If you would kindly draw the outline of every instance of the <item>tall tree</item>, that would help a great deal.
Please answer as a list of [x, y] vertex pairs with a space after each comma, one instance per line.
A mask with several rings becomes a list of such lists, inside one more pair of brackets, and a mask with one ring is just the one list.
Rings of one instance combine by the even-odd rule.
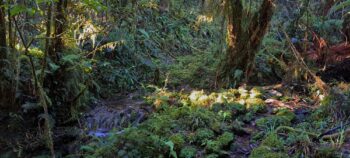
[[6, 32], [6, 26], [5, 11], [5, 7], [3, 7], [4, 3], [3, 0], [0, 0], [0, 107], [4, 106], [5, 107], [7, 103], [8, 99], [8, 95], [4, 95], [7, 94], [8, 94], [9, 87], [6, 86], [8, 86], [5, 81], [6, 81], [5, 72], [6, 66], [5, 61], [7, 58], [7, 51]]
[[55, 30], [54, 37], [55, 35], [54, 50], [54, 54], [51, 54], [51, 58], [52, 56], [57, 63], [58, 57], [58, 53], [62, 53], [64, 47], [63, 36], [64, 30], [66, 25], [65, 10], [67, 6], [67, 1], [63, 0], [58, 0], [57, 4], [56, 5], [55, 25]]
[[[264, 0], [261, 5], [259, 10], [251, 16], [248, 16], [252, 13], [246, 11], [244, 8], [241, 0], [225, 0], [224, 3], [226, 9], [224, 12], [227, 18], [227, 26], [228, 46], [225, 58], [219, 68], [217, 76], [217, 81], [219, 82], [219, 86], [224, 86], [228, 83], [234, 79], [234, 75], [235, 71], [239, 70], [244, 72], [244, 76], [246, 81], [247, 81], [252, 70], [254, 62], [255, 56], [263, 38], [267, 31], [269, 25], [272, 18], [274, 7], [274, 0]], [[249, 21], [249, 25], [244, 25]]]
[[6, 24], [5, 13], [5, 9], [3, 0], [0, 0], [0, 59], [6, 59], [6, 49], [7, 45], [6, 36]]

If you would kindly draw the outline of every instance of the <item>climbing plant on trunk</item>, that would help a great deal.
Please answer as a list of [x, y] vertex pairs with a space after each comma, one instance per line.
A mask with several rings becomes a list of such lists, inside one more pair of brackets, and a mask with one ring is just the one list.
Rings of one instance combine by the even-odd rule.
[[217, 80], [220, 87], [226, 86], [231, 82], [237, 77], [237, 72], [241, 72], [239, 74], [244, 74], [245, 81], [247, 81], [252, 70], [254, 63], [255, 56], [257, 52], [262, 40], [268, 29], [270, 22], [272, 18], [274, 7], [274, 0], [264, 0], [260, 6], [259, 10], [253, 14], [245, 9], [243, 4], [241, 0], [225, 0], [224, 3], [225, 10], [224, 13], [227, 19], [227, 32], [228, 46], [227, 51], [222, 63], [219, 66], [217, 76]]

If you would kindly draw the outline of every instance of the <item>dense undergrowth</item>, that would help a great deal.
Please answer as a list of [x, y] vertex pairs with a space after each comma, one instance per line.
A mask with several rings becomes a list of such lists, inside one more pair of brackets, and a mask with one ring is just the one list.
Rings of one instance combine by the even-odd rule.
[[[321, 135], [321, 134], [341, 122], [332, 122], [332, 115], [324, 111], [329, 107], [334, 106], [329, 99], [325, 99], [321, 108], [316, 110], [311, 110], [305, 115], [301, 115], [290, 109], [268, 105], [264, 101], [269, 94], [265, 91], [259, 88], [247, 89], [241, 88], [227, 90], [215, 93], [207, 94], [203, 91], [192, 91], [191, 93], [179, 92], [173, 92], [162, 89], [158, 89], [145, 98], [149, 105], [154, 106], [155, 111], [147, 120], [136, 127], [125, 128], [122, 132], [111, 131], [109, 138], [97, 138], [81, 148], [84, 156], [89, 157], [180, 157], [188, 158], [191, 157], [227, 157], [235, 155], [248, 156], [247, 153], [242, 153], [238, 152], [242, 147], [241, 141], [236, 143], [236, 139], [243, 139], [250, 144], [254, 144], [258, 147], [253, 148], [249, 157], [253, 158], [266, 157], [341, 157], [341, 146], [345, 141], [347, 134], [345, 131], [346, 126], [341, 127], [336, 133], [341, 133], [333, 137], [325, 137], [331, 134]], [[273, 96], [273, 98], [282, 99], [281, 97]]]
[[[47, 57], [43, 30], [44, 16], [38, 11], [32, 14], [41, 17], [30, 23], [38, 28], [27, 29], [25, 16], [30, 9], [19, 11], [17, 19], [23, 25], [25, 38], [34, 37], [32, 45], [26, 50], [24, 42], [8, 50], [8, 59], [0, 61], [6, 63], [6, 67], [0, 67], [0, 90], [10, 87], [0, 98], [6, 98], [6, 104], [12, 105], [0, 111], [0, 132], [4, 133], [0, 140], [0, 156], [47, 155], [46, 145], [50, 142], [57, 143], [54, 148], [59, 156], [76, 157], [179, 157], [187, 158], [196, 157], [249, 157], [253, 158], [304, 157], [348, 157], [350, 152], [346, 148], [349, 144], [348, 116], [350, 115], [350, 92], [348, 83], [331, 80], [336, 78], [344, 82], [343, 73], [337, 73], [326, 76], [330, 90], [327, 95], [314, 82], [314, 74], [322, 74], [322, 68], [330, 64], [320, 59], [308, 60], [309, 50], [318, 50], [316, 39], [323, 36], [329, 47], [344, 40], [342, 29], [346, 10], [349, 5], [334, 4], [327, 15], [321, 15], [319, 9], [323, 4], [315, 0], [301, 0], [294, 2], [283, 0], [276, 0], [276, 10], [267, 33], [264, 37], [253, 61], [253, 69], [249, 78], [245, 81], [244, 70], [232, 70], [233, 79], [224, 90], [217, 87], [218, 65], [224, 61], [228, 42], [226, 17], [214, 1], [195, 0], [191, 1], [171, 0], [169, 10], [161, 11], [160, 0], [121, 1], [112, 1], [107, 7], [98, 2], [89, 0], [67, 7], [75, 13], [67, 12], [67, 31], [62, 34], [64, 50], [51, 57]], [[140, 96], [151, 110], [143, 122], [135, 125], [120, 117], [124, 125], [107, 132], [106, 137], [97, 137], [86, 134], [91, 130], [81, 126], [85, 113], [111, 100], [117, 102], [120, 95], [128, 94], [135, 91], [140, 92]], [[243, 1], [245, 14], [250, 15], [258, 10], [258, 4], [254, 1]], [[74, 151], [61, 151], [60, 145], [72, 142], [71, 138], [75, 140]], [[134, 119], [136, 114], [131, 110], [122, 114]], [[293, 47], [298, 51], [303, 58], [302, 62], [297, 60]], [[51, 128], [53, 132], [53, 141], [46, 137]], [[282, 83], [282, 87], [272, 88], [266, 85]], [[48, 104], [48, 117], [44, 112], [44, 103]], [[58, 132], [60, 128], [68, 128], [67, 132], [63, 134]], [[79, 128], [78, 132], [69, 130], [71, 126]], [[43, 128], [44, 122], [48, 122], [48, 128]], [[14, 137], [12, 131], [21, 131]], [[101, 118], [102, 122], [108, 120], [107, 116]], [[250, 18], [241, 25], [248, 25]]]

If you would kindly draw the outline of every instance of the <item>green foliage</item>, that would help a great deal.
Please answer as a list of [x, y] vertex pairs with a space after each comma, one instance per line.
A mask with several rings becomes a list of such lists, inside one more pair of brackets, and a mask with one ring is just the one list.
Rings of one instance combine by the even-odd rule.
[[[181, 157], [193, 157], [198, 149], [208, 149], [207, 154], [215, 153], [220, 154], [221, 150], [229, 145], [234, 139], [234, 134], [229, 132], [224, 132], [228, 125], [222, 123], [216, 113], [207, 108], [195, 107], [182, 106], [178, 107], [169, 107], [151, 115], [150, 118], [141, 124], [136, 128], [131, 128], [125, 129], [124, 133], [117, 135], [112, 134], [111, 138], [115, 138], [116, 140], [112, 146], [102, 147], [106, 150], [118, 152], [125, 151], [124, 153], [135, 156], [140, 155], [152, 157], [160, 155], [166, 156], [167, 155], [174, 157], [178, 155]], [[90, 155], [97, 155], [106, 156], [110, 153], [98, 153], [89, 151]], [[197, 148], [192, 148], [195, 144]]]
[[340, 10], [347, 8], [349, 5], [350, 7], [350, 1], [348, 0], [346, 0], [336, 5], [332, 6], [330, 13], [333, 13]]
[[269, 116], [267, 117], [261, 118], [257, 120], [256, 121], [257, 126], [262, 129], [269, 130], [273, 130], [280, 126], [289, 126], [291, 125], [291, 121], [295, 118], [295, 114], [294, 113], [284, 109], [277, 111], [276, 115]]
[[270, 133], [262, 142], [261, 144], [265, 146], [272, 147], [270, 148], [275, 148], [281, 150], [279, 149], [283, 149], [283, 145], [284, 145], [283, 141], [280, 139], [276, 133]]
[[273, 116], [269, 116], [269, 117], [258, 119], [256, 122], [257, 126], [263, 129], [275, 129], [280, 126], [289, 126], [291, 124], [289, 120], [285, 117]]
[[185, 136], [183, 134], [177, 133], [169, 137], [170, 141], [173, 142], [176, 149], [182, 149], [184, 144], [185, 144]]
[[[207, 88], [209, 88], [215, 78], [215, 73], [216, 69], [215, 69], [217, 62], [212, 52], [205, 52], [203, 53], [198, 53], [180, 57], [177, 58], [177, 63], [169, 66], [169, 78], [170, 84], [179, 85], [185, 82], [190, 84], [196, 87]], [[203, 75], [207, 76], [205, 79], [197, 80], [203, 76]]]
[[209, 140], [214, 137], [214, 132], [212, 130], [205, 128], [200, 128], [199, 130], [198, 128], [195, 134], [195, 138], [196, 142], [197, 142], [202, 145], [206, 143]]
[[196, 149], [194, 146], [187, 146], [183, 148], [182, 148], [180, 153], [180, 157], [183, 158], [192, 158], [196, 157], [197, 150]]
[[215, 139], [217, 140], [210, 140], [207, 142], [206, 149], [207, 149], [216, 153], [219, 153], [222, 149], [223, 148], [228, 145], [230, 145], [228, 144], [234, 140], [234, 135], [231, 133], [226, 132], [224, 133], [217, 138]]
[[278, 152], [274, 152], [270, 147], [266, 146], [260, 146], [254, 149], [253, 150], [250, 156], [248, 157], [251, 158], [263, 158], [261, 157], [266, 158], [282, 158], [289, 157], [286, 153]]
[[324, 146], [322, 147], [321, 147], [317, 149], [315, 157], [318, 158], [328, 158], [341, 157], [337, 151], [337, 149], [333, 147], [328, 146]]

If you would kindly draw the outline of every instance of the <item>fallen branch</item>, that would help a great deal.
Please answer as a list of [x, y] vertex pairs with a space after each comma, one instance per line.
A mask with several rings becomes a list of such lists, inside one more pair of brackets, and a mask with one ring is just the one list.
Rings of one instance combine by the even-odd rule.
[[325, 135], [322, 137], [320, 138], [323, 140], [331, 140], [337, 138], [338, 138], [342, 135], [346, 136], [349, 135], [350, 135], [350, 129], [346, 129], [345, 131], [340, 131], [336, 133], [334, 133], [330, 135]]
[[320, 77], [316, 76], [316, 74], [309, 69], [302, 56], [301, 55], [301, 54], [295, 47], [291, 41], [291, 40], [287, 33], [283, 30], [283, 32], [289, 45], [296, 60], [299, 64], [315, 81], [315, 85], [326, 95], [330, 94], [329, 93], [330, 88], [322, 81]]
[[279, 127], [275, 130], [277, 134], [278, 132], [278, 131], [282, 130], [286, 130], [292, 132], [302, 133], [306, 134], [311, 138], [318, 138], [319, 136], [319, 135], [315, 133], [309, 132], [303, 130], [297, 129], [287, 126], [281, 126]]

